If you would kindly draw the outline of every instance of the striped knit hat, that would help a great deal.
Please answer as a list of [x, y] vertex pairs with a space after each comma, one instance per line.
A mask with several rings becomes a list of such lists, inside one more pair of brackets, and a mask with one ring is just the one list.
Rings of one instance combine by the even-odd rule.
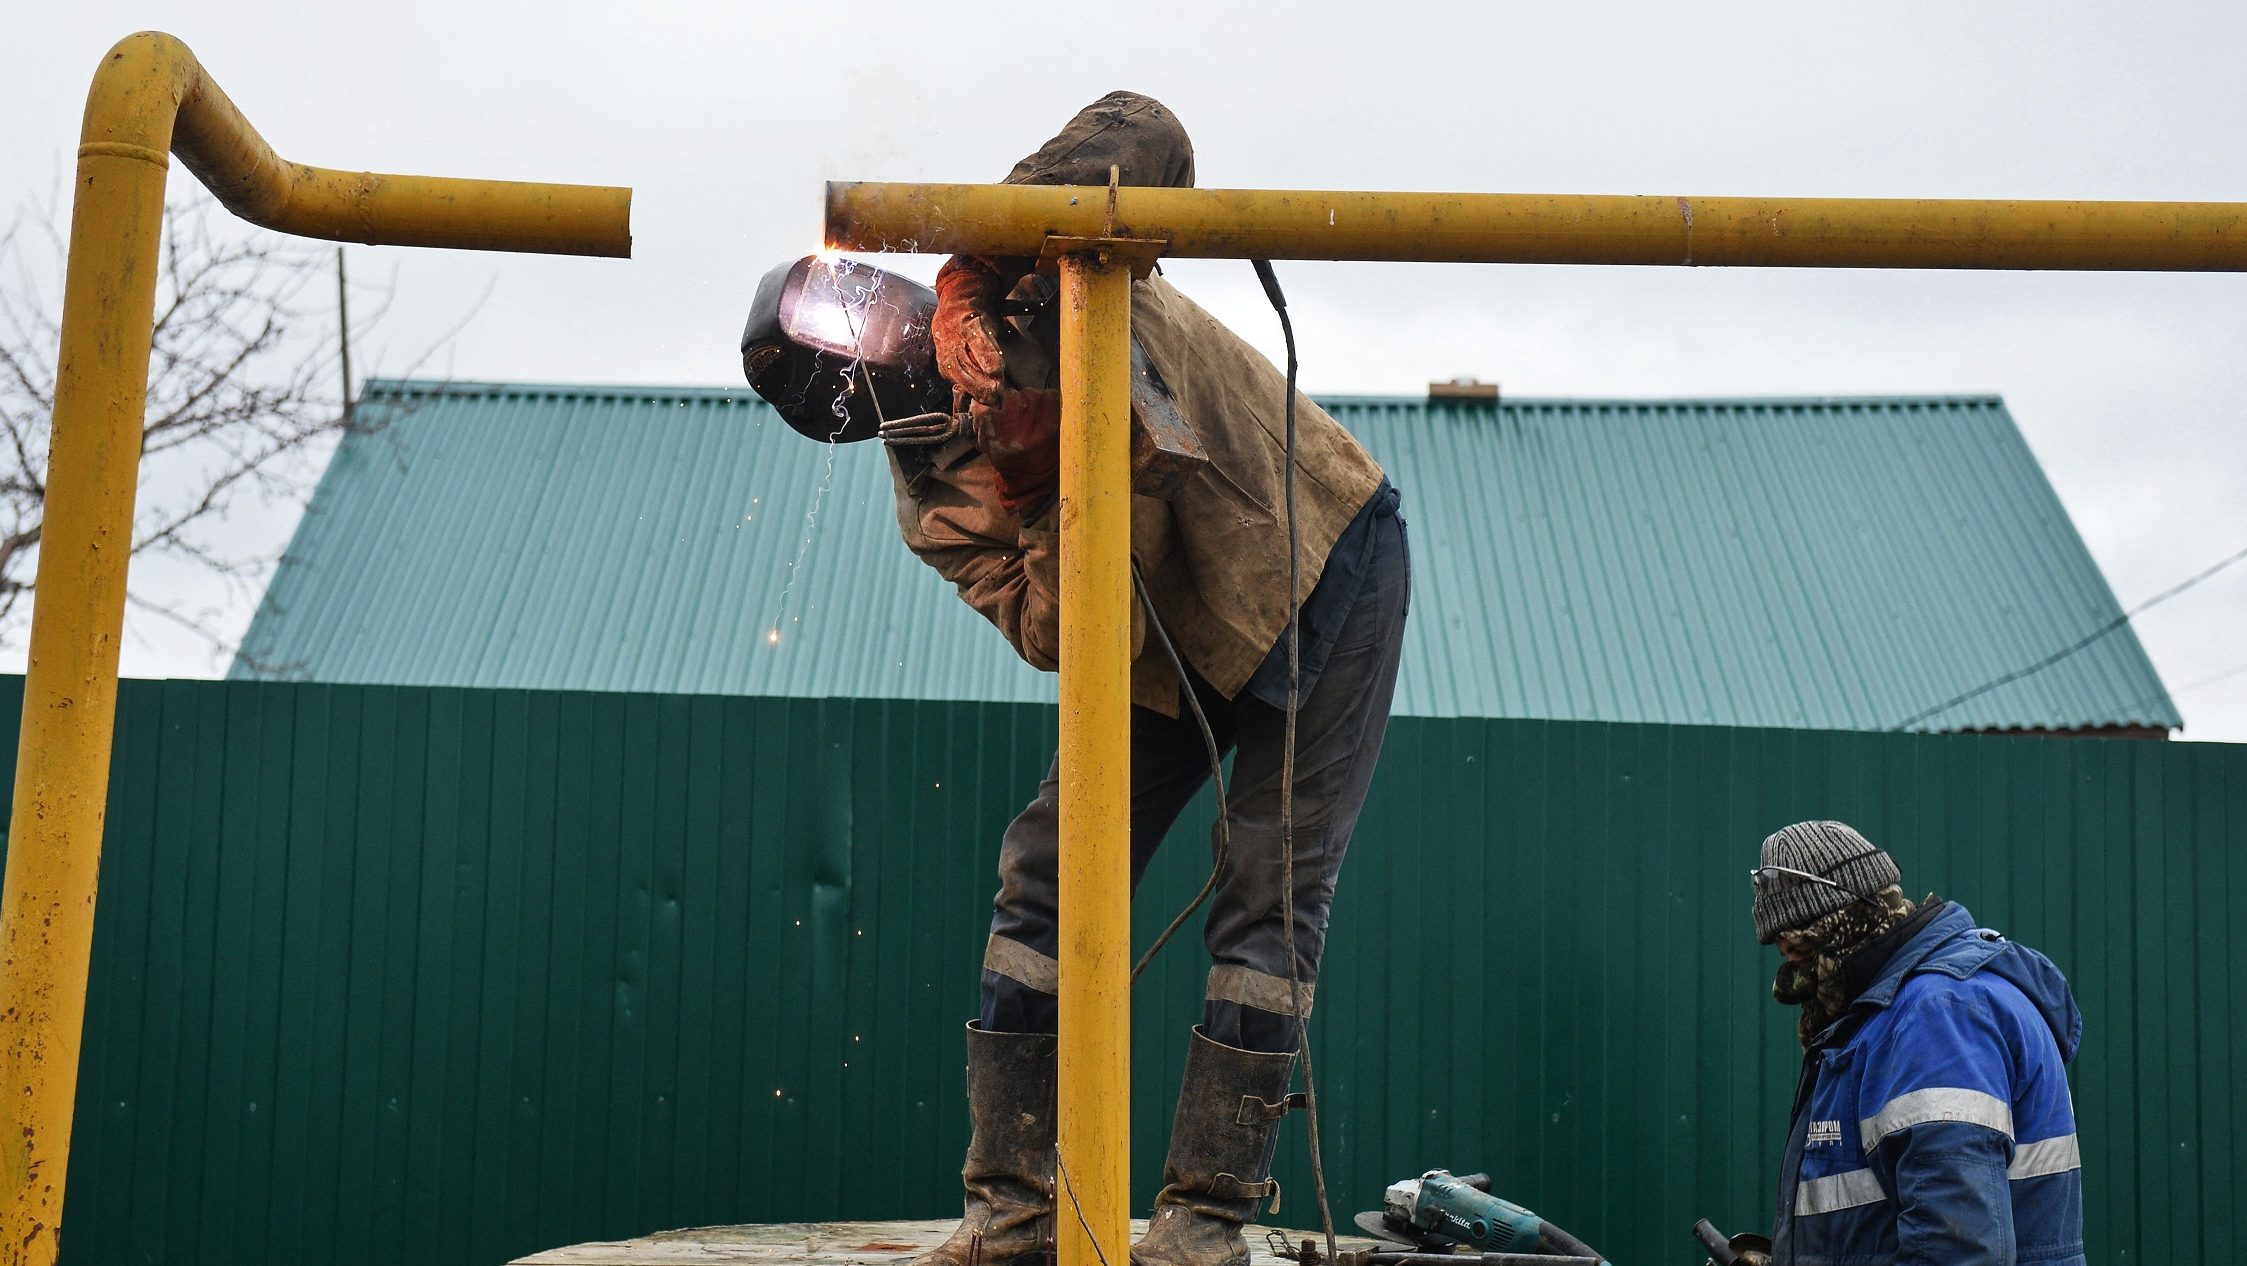
[[1804, 872], [1832, 880], [1840, 888], [1781, 873], [1764, 876], [1757, 885], [1752, 911], [1760, 944], [1773, 944], [1782, 932], [1798, 929], [1853, 902], [1858, 896], [1870, 897], [1901, 881], [1900, 871], [1894, 860], [1852, 828], [1837, 821], [1807, 821], [1787, 826], [1767, 837], [1761, 846], [1760, 865]]

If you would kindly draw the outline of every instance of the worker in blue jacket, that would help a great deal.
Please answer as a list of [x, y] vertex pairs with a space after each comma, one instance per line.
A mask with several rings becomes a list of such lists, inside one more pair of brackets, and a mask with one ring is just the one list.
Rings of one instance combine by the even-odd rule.
[[1765, 839], [1754, 878], [1753, 915], [1760, 941], [1783, 951], [1773, 996], [1803, 1009], [1798, 1031], [1806, 1053], [1782, 1169], [1773, 1250], [1777, 1266], [1824, 1264], [1938, 1266], [2084, 1263], [2080, 1158], [2065, 1065], [2079, 1048], [2082, 1022], [2069, 985], [2048, 957], [1982, 927], [1956, 902], [1905, 900], [1895, 860], [1844, 823], [1821, 821], [1791, 825]]

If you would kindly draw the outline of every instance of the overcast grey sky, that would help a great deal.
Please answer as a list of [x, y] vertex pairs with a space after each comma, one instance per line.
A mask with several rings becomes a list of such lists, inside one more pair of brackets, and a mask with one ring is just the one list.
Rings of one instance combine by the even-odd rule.
[[[631, 263], [354, 248], [354, 275], [395, 279], [395, 304], [361, 364], [395, 370], [491, 293], [435, 367], [463, 378], [735, 385], [735, 342], [750, 286], [768, 265], [816, 246], [824, 179], [993, 180], [1081, 104], [1117, 86], [1158, 95], [1190, 128], [1204, 186], [1626, 193], [2247, 200], [2247, 6], [2229, 3], [1618, 4], [1061, 4], [500, 4], [106, 3], [22, 5], [1, 48], [0, 213], [63, 184], [90, 71], [116, 37], [147, 26], [179, 34], [284, 157], [351, 169], [634, 185], [636, 257]], [[2124, 605], [2132, 605], [2247, 544], [2247, 277], [1296, 264], [1283, 268], [1313, 391], [1418, 392], [1429, 379], [1473, 373], [1522, 396], [2002, 392]], [[2141, 618], [2139, 632], [2198, 739], [2247, 740], [2247, 675], [2182, 689], [2247, 663], [2247, 563]], [[1179, 262], [1171, 276], [1260, 344], [1278, 342], [1246, 264]], [[149, 625], [127, 641], [126, 670], [139, 675], [208, 675], [218, 667], [201, 646]], [[285, 535], [287, 514], [245, 515], [238, 531]], [[252, 599], [211, 593], [236, 627]]]

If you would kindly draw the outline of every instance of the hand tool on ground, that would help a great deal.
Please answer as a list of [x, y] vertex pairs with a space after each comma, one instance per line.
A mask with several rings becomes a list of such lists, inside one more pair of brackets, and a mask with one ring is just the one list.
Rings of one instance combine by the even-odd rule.
[[[1491, 1194], [1489, 1175], [1478, 1173], [1460, 1177], [1440, 1168], [1390, 1185], [1384, 1193], [1383, 1209], [1359, 1213], [1354, 1220], [1359, 1228], [1383, 1241], [1408, 1246], [1405, 1256], [1458, 1255], [1461, 1249], [1484, 1256], [1486, 1266], [1515, 1263], [1605, 1262], [1598, 1253], [1575, 1236], [1524, 1207]], [[1377, 1250], [1363, 1266], [1411, 1266], [1397, 1254]]]
[[1708, 1219], [1700, 1219], [1693, 1225], [1692, 1234], [1709, 1252], [1707, 1266], [1767, 1266], [1771, 1260], [1772, 1243], [1769, 1238], [1758, 1234], [1744, 1233], [1727, 1238]]

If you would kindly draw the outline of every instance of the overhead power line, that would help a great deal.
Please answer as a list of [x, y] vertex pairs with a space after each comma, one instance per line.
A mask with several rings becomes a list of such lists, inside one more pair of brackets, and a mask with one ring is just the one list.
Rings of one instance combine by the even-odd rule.
[[2165, 699], [2174, 700], [2203, 688], [2247, 673], [2247, 661], [2222, 671], [2196, 680], [2180, 687], [2168, 689], [2130, 704], [2132, 708], [2151, 705]]
[[1997, 677], [1932, 707], [1923, 710], [1890, 727], [1892, 732], [1905, 730], [1917, 723], [2006, 685], [2032, 675], [2063, 661], [2128, 624], [2138, 615], [2187, 591], [2247, 557], [2246, 547], [2130, 609], [2072, 644], [2030, 664]]

